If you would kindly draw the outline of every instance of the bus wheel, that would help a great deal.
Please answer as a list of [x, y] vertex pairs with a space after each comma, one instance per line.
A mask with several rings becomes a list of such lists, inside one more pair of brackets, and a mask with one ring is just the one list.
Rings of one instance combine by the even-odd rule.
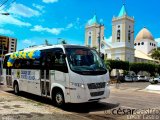
[[14, 86], [14, 92], [17, 96], [19, 93], [19, 88], [18, 83], [15, 83]]
[[53, 102], [54, 102], [56, 106], [61, 108], [64, 107], [65, 101], [64, 100], [64, 96], [62, 91], [56, 91], [53, 96]]

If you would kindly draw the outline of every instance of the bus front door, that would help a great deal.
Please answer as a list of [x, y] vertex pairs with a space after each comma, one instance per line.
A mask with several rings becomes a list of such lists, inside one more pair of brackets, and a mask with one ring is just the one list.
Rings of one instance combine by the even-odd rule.
[[50, 78], [50, 74], [49, 70], [41, 70], [41, 82], [40, 80], [41, 84], [40, 82], [41, 86], [41, 96], [48, 97], [50, 97], [50, 90], [51, 86], [50, 81], [51, 81]]

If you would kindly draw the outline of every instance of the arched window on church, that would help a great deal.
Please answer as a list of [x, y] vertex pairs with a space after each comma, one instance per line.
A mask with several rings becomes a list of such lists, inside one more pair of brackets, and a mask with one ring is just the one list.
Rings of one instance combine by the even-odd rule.
[[117, 42], [120, 42], [120, 30], [117, 30]]
[[89, 36], [88, 41], [88, 45], [91, 46], [91, 36]]
[[101, 48], [104, 49], [105, 45], [103, 44], [101, 44]]
[[131, 31], [129, 29], [128, 34], [128, 42], [130, 42], [131, 38]]

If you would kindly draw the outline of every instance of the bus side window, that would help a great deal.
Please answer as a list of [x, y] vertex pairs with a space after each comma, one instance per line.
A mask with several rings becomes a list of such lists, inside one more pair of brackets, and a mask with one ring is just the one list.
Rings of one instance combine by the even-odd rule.
[[53, 56], [53, 52], [47, 52], [46, 55], [46, 69], [51, 69], [53, 65], [54, 60]]
[[16, 59], [14, 63], [13, 68], [18, 69], [22, 68], [21, 67], [21, 63], [19, 59]]
[[3, 64], [3, 68], [7, 68], [7, 64], [9, 57], [10, 56], [5, 56], [4, 63]]
[[34, 60], [33, 63], [34, 68], [39, 69], [40, 64], [40, 60]]
[[62, 49], [57, 50], [59, 51], [55, 51], [55, 52], [54, 56], [55, 54], [54, 59], [55, 57], [54, 69], [59, 71], [66, 72], [67, 74], [68, 70], [65, 59], [63, 53]]

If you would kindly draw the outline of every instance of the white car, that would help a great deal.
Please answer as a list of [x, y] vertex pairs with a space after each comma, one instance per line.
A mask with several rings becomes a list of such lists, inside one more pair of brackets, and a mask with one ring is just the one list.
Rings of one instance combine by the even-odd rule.
[[137, 76], [126, 75], [125, 77], [125, 81], [137, 81]]
[[145, 76], [141, 75], [137, 75], [137, 81], [148, 81], [148, 78]]
[[125, 81], [132, 81], [132, 77], [128, 75], [125, 76]]
[[159, 77], [153, 78], [148, 81], [151, 83], [153, 83], [158, 84], [156, 83], [160, 82], [160, 75]]

